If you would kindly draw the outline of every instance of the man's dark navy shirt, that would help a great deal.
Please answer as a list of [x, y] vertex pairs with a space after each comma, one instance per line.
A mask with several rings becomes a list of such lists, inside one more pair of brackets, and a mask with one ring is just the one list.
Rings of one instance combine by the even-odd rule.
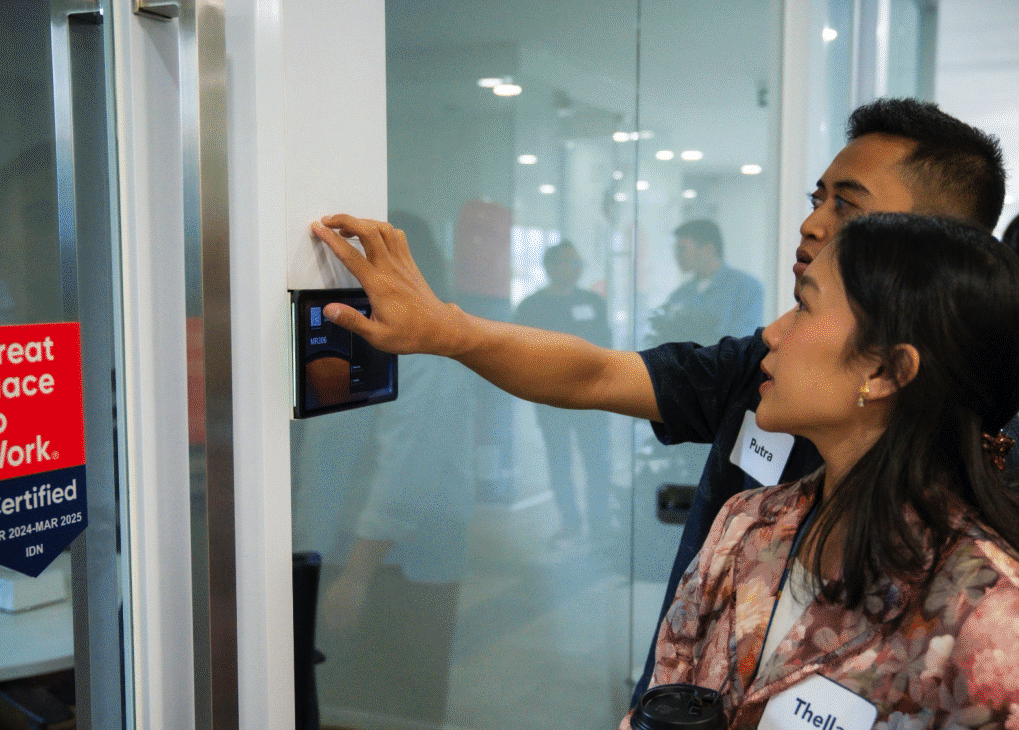
[[[679, 583], [688, 566], [700, 549], [720, 509], [729, 498], [742, 491], [763, 486], [729, 460], [747, 411], [755, 411], [760, 401], [759, 387], [763, 380], [760, 364], [768, 351], [759, 329], [754, 335], [742, 338], [724, 338], [716, 345], [705, 347], [692, 343], [669, 343], [640, 353], [650, 374], [662, 422], [652, 424], [655, 434], [662, 443], [668, 445], [684, 442], [711, 443], [712, 447], [702, 474], [667, 585], [655, 635], [652, 640], [643, 675], [636, 685], [631, 704], [635, 705], [647, 687], [654, 667], [654, 647], [658, 629], [672, 603]], [[781, 477], [781, 483], [796, 480], [821, 467], [822, 461], [813, 444], [797, 436]]]

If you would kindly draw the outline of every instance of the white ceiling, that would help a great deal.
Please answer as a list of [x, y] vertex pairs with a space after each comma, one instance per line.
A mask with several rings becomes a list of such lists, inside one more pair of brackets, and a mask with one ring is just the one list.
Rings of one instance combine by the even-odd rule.
[[[564, 90], [573, 99], [614, 114], [634, 125], [635, 74], [640, 27], [640, 127], [654, 130], [664, 145], [705, 150], [705, 168], [734, 169], [754, 155], [762, 159], [767, 152], [769, 108], [758, 106], [758, 91], [764, 87], [772, 104], [778, 99], [775, 88], [779, 13], [777, 0], [720, 0], [678, 3], [674, 0], [642, 0], [639, 27], [636, 0], [576, 0], [536, 3], [514, 0], [422, 0], [396, 3], [390, 0], [389, 32], [409, 47], [469, 50], [501, 45], [512, 49], [518, 74]], [[936, 99], [943, 108], [1001, 137], [1011, 166], [1019, 168], [1019, 128], [1019, 0], [939, 0]], [[463, 68], [463, 77], [444, 92], [459, 97], [450, 103], [465, 103], [460, 83], [469, 84], [472, 76], [506, 73], [504, 57], [486, 65], [484, 50], [480, 50], [477, 69]]]
[[[678, 4], [673, 0], [642, 0], [640, 24], [640, 127], [654, 130], [663, 144], [706, 150], [705, 168], [736, 168], [767, 153], [767, 109], [758, 106], [758, 91], [777, 79], [777, 0], [724, 0]], [[518, 0], [444, 0], [431, 2], [389, 2], [387, 23], [390, 36], [408, 47], [440, 49], [453, 55], [460, 48], [468, 58], [472, 50], [504, 46], [515, 48], [516, 74], [565, 91], [570, 98], [620, 116], [631, 126], [635, 124], [638, 33], [636, 0], [571, 0], [567, 2], [531, 3]], [[485, 75], [507, 74], [498, 62], [486, 63], [482, 49], [476, 69], [464, 69], [463, 84]], [[459, 98], [435, 99], [435, 103], [464, 104], [465, 93], [462, 88], [448, 88], [446, 92]], [[740, 145], [731, 144], [735, 135], [740, 136]]]

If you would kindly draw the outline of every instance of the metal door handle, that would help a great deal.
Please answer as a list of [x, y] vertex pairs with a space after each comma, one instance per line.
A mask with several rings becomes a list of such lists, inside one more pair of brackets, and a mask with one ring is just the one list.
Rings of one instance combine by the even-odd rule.
[[54, 0], [51, 5], [51, 56], [54, 106], [55, 152], [57, 187], [57, 221], [61, 266], [62, 294], [64, 315], [69, 319], [76, 319], [77, 303], [76, 212], [74, 135], [75, 123], [72, 91], [73, 53], [69, 26], [73, 17], [99, 16], [99, 0]]
[[135, 0], [134, 7], [134, 13], [160, 20], [170, 20], [179, 16], [180, 12], [180, 0]]
[[158, 21], [177, 20], [183, 188], [185, 291], [188, 319], [201, 329], [201, 356], [189, 362], [189, 369], [203, 385], [202, 407], [188, 410], [193, 433], [204, 433], [204, 443], [193, 448], [192, 509], [202, 515], [191, 535], [194, 633], [195, 727], [237, 727], [238, 695], [236, 601], [236, 562], [234, 524], [233, 403], [231, 356], [230, 276], [226, 86], [225, 13], [222, 0], [133, 0], [136, 15]]

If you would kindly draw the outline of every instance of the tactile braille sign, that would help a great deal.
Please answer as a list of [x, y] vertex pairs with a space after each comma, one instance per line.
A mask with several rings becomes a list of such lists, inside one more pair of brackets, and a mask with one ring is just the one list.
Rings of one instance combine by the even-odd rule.
[[79, 323], [0, 326], [0, 564], [33, 577], [38, 576], [87, 525], [84, 424]]

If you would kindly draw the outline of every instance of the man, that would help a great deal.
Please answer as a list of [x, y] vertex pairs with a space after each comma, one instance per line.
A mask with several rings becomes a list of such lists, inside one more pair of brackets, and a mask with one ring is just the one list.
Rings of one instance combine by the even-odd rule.
[[693, 275], [691, 279], [674, 290], [650, 319], [655, 344], [672, 341], [687, 341], [708, 344], [716, 342], [725, 336], [747, 336], [761, 325], [763, 292], [761, 284], [754, 278], [725, 264], [723, 242], [718, 225], [709, 219], [694, 219], [675, 228], [674, 254], [680, 272]]
[[[572, 448], [571, 434], [575, 435], [585, 469], [586, 485], [587, 524], [591, 533], [604, 533], [608, 527], [607, 505], [611, 471], [606, 444], [609, 437], [607, 416], [604, 412], [568, 410], [537, 404], [536, 416], [546, 447], [549, 479], [560, 517], [560, 526], [549, 542], [554, 547], [568, 546], [584, 536], [581, 515], [571, 464]], [[514, 319], [519, 324], [572, 334], [599, 346], [609, 347], [610, 337], [604, 299], [596, 293], [577, 286], [583, 266], [582, 260], [573, 243], [564, 241], [545, 250], [542, 261], [550, 284], [520, 302]]]
[[[453, 357], [500, 387], [522, 398], [563, 407], [603, 409], [650, 420], [662, 443], [693, 441], [713, 444], [665, 595], [664, 615], [687, 564], [700, 547], [716, 513], [728, 497], [744, 489], [799, 478], [819, 465], [819, 457], [808, 441], [761, 432], [753, 421], [762, 375], [760, 364], [767, 350], [759, 334], [740, 339], [724, 338], [718, 345], [670, 344], [640, 353], [606, 350], [569, 336], [483, 320], [435, 299], [412, 264], [403, 235], [388, 225], [342, 215], [326, 217], [312, 228], [362, 283], [373, 302], [372, 320], [341, 304], [328, 305], [325, 314], [339, 325], [357, 332], [381, 349], [396, 352], [429, 352]], [[855, 110], [848, 125], [849, 141], [822, 176], [810, 197], [813, 210], [803, 222], [794, 273], [798, 278], [821, 249], [831, 242], [848, 219], [871, 212], [917, 212], [961, 217], [990, 230], [995, 226], [1004, 201], [1005, 177], [1001, 152], [996, 140], [940, 111], [936, 105], [909, 100], [879, 100]], [[367, 255], [363, 256], [330, 228], [361, 239]], [[650, 674], [646, 671], [633, 696], [638, 698]]]
[[[724, 264], [724, 245], [720, 229], [714, 221], [703, 218], [685, 222], [674, 230], [674, 256], [681, 273], [693, 275], [688, 281], [675, 289], [648, 320], [650, 331], [645, 338], [645, 348], [671, 342], [714, 343], [727, 336], [741, 337], [750, 335], [762, 324], [763, 290], [761, 284], [749, 275]], [[650, 450], [651, 458], [665, 465], [650, 472], [651, 483], [642, 484], [641, 488], [653, 490], [664, 482], [679, 484], [695, 484], [709, 453], [709, 444], [690, 441], [665, 447], [658, 445], [654, 436], [646, 435], [642, 451]]]

